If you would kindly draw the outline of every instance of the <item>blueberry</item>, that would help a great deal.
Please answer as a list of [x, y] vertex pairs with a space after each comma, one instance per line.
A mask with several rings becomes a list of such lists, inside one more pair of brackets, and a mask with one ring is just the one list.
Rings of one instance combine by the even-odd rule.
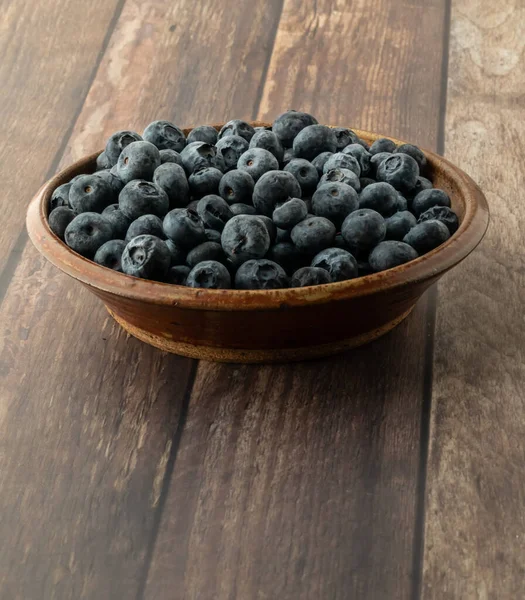
[[333, 169], [347, 169], [355, 173], [358, 179], [361, 173], [361, 169], [360, 165], [358, 161], [355, 157], [350, 154], [346, 154], [342, 152], [339, 152], [334, 154], [328, 159], [324, 165], [323, 169], [324, 174]]
[[379, 243], [370, 253], [368, 262], [371, 268], [374, 272], [378, 272], [393, 268], [417, 258], [418, 254], [413, 247], [401, 241], [390, 240]]
[[278, 136], [272, 131], [264, 129], [256, 132], [251, 139], [249, 145], [249, 149], [257, 148], [261, 148], [266, 150], [273, 154], [279, 163], [282, 163], [284, 155], [284, 149]]
[[446, 206], [434, 206], [421, 214], [418, 219], [418, 223], [430, 220], [437, 220], [443, 222], [447, 227], [451, 235], [456, 232], [459, 226], [459, 221], [455, 212]]
[[221, 129], [219, 133], [219, 139], [229, 136], [234, 135], [239, 136], [243, 138], [249, 143], [255, 132], [254, 128], [246, 122], [238, 119], [230, 121], [224, 125]]
[[283, 166], [286, 166], [291, 160], [295, 158], [292, 148], [286, 148], [284, 151], [282, 162]]
[[360, 168], [360, 176], [364, 176], [368, 175], [371, 171], [371, 163], [370, 165], [371, 154], [366, 150], [358, 143], [356, 144], [351, 144], [345, 147], [342, 151], [343, 154], [348, 154], [354, 157], [358, 161]]
[[347, 216], [352, 212], [358, 208], [359, 204], [357, 192], [349, 185], [342, 183], [328, 183], [319, 187], [314, 194], [312, 198], [312, 211], [316, 216], [323, 217], [330, 220], [338, 229]]
[[73, 210], [66, 206], [59, 206], [54, 209], [51, 212], [48, 219], [50, 228], [59, 238], [63, 240], [66, 228], [69, 224], [76, 216]]
[[333, 129], [334, 133], [336, 137], [337, 143], [336, 152], [340, 152], [346, 147], [351, 144], [359, 144], [359, 139], [356, 133], [348, 128], [338, 127]]
[[290, 275], [302, 266], [304, 257], [294, 244], [290, 242], [279, 242], [270, 248], [267, 255], [267, 258], [277, 263]]
[[329, 220], [322, 217], [315, 216], [306, 219], [301, 222], [292, 229], [291, 236], [293, 242], [301, 252], [308, 254], [316, 254], [320, 251], [332, 245], [336, 234], [336, 229], [333, 223]]
[[120, 155], [117, 164], [117, 172], [118, 176], [125, 184], [133, 180], [140, 179], [151, 181], [155, 170], [160, 164], [160, 156], [159, 151], [156, 146], [147, 141], [137, 141], [126, 146]]
[[177, 152], [181, 152], [186, 145], [186, 139], [182, 130], [171, 122], [163, 120], [158, 120], [149, 124], [144, 131], [143, 135], [143, 139], [155, 145], [159, 150], [168, 149], [174, 150]]
[[344, 239], [351, 253], [356, 257], [360, 257], [367, 254], [375, 246], [384, 239], [386, 232], [386, 226], [384, 218], [376, 211], [369, 209], [360, 209], [348, 215], [343, 223], [341, 231]]
[[113, 191], [115, 196], [115, 200], [117, 199], [118, 195], [124, 186], [124, 184], [116, 174], [111, 170], [100, 170], [93, 174], [105, 180], [109, 184]]
[[227, 289], [231, 288], [231, 276], [227, 269], [222, 263], [212, 260], [207, 260], [200, 263], [193, 267], [187, 277], [186, 283], [187, 287], [213, 289]]
[[300, 184], [290, 172], [274, 170], [266, 173], [255, 183], [253, 194], [253, 204], [258, 212], [267, 216], [271, 216], [276, 206], [294, 197], [300, 198], [302, 194]]
[[195, 127], [188, 135], [187, 138], [187, 143], [198, 142], [204, 142], [211, 145], [216, 145], [218, 138], [218, 132], [214, 127], [207, 125]]
[[450, 237], [450, 233], [446, 225], [442, 222], [438, 220], [429, 220], [419, 223], [408, 232], [402, 240], [411, 246], [420, 254], [424, 254], [432, 250], [440, 245]]
[[358, 271], [358, 276], [361, 277], [371, 274], [373, 271], [367, 259], [362, 259], [357, 261]]
[[131, 220], [127, 217], [124, 214], [120, 209], [118, 204], [112, 204], [105, 208], [102, 214], [112, 225], [114, 238], [119, 239], [124, 239], [131, 223]]
[[324, 170], [324, 166], [329, 158], [335, 153], [331, 152], [323, 152], [319, 154], [311, 161], [314, 167], [317, 169], [319, 177], [323, 176]]
[[421, 191], [425, 190], [426, 189], [430, 189], [434, 188], [432, 182], [428, 179], [424, 177], [420, 176], [418, 176], [415, 186], [411, 193], [415, 196], [416, 195]]
[[360, 138], [359, 137], [357, 143], [363, 147], [369, 154], [370, 152], [370, 145], [364, 140]]
[[171, 266], [165, 279], [166, 282], [175, 285], [186, 285], [187, 278], [190, 272], [190, 268], [185, 265]]
[[307, 266], [301, 268], [294, 272], [291, 281], [291, 287], [304, 287], [324, 284], [331, 283], [332, 281], [330, 273], [326, 270], [318, 267]]
[[70, 183], [66, 183], [57, 187], [54, 191], [51, 197], [49, 204], [49, 211], [51, 212], [56, 208], [61, 206], [68, 207], [70, 206], [69, 201], [69, 195], [72, 184]]
[[206, 241], [206, 236], [203, 223], [198, 214], [194, 211], [190, 209], [174, 209], [167, 214], [163, 222], [163, 227], [165, 235], [175, 243], [179, 247], [185, 249], [190, 249], [201, 243]]
[[76, 180], [71, 186], [69, 194], [69, 202], [74, 212], [78, 214], [85, 212], [100, 212], [115, 200], [115, 194], [109, 183], [102, 178], [93, 174], [94, 175], [85, 175]]
[[370, 169], [372, 174], [377, 173], [377, 170], [380, 164], [385, 160], [393, 154], [385, 152], [381, 152], [370, 156]]
[[263, 215], [257, 215], [258, 218], [264, 223], [269, 235], [270, 239], [270, 244], [275, 243], [277, 232], [277, 228], [275, 224], [271, 218], [267, 216]]
[[168, 149], [164, 149], [159, 151], [160, 159], [162, 164], [169, 163], [173, 163], [183, 167], [183, 162], [180, 154], [174, 150]]
[[401, 153], [391, 155], [380, 163], [377, 169], [377, 180], [389, 183], [399, 191], [403, 192], [412, 190], [416, 183], [419, 172], [419, 168], [417, 162], [411, 156]]
[[97, 171], [101, 170], [110, 169], [113, 165], [108, 158], [105, 151], [102, 152], [102, 153], [97, 156], [96, 163], [96, 169]]
[[370, 185], [376, 183], [376, 180], [368, 177], [361, 177], [360, 179], [359, 177], [360, 187], [361, 191]]
[[333, 243], [333, 247], [348, 250], [347, 244], [346, 243], [341, 233], [338, 233], [335, 238]]
[[239, 215], [256, 215], [257, 213], [255, 206], [242, 203], [230, 204], [230, 208], [234, 216]]
[[425, 155], [420, 148], [414, 145], [410, 144], [401, 144], [393, 153], [401, 153], [406, 154], [412, 157], [418, 164], [420, 170], [422, 171], [426, 168], [427, 160]]
[[205, 233], [207, 241], [221, 243], [221, 232], [220, 232], [215, 229], [205, 228]]
[[107, 268], [120, 272], [122, 272], [122, 265], [121, 261], [123, 252], [126, 246], [126, 242], [119, 239], [113, 239], [103, 244], [96, 252], [94, 258], [94, 262]]
[[207, 241], [193, 248], [188, 254], [186, 258], [187, 265], [191, 268], [195, 267], [199, 263], [210, 260], [214, 261], [223, 262], [227, 259], [220, 243]]
[[223, 199], [230, 204], [245, 203], [251, 203], [254, 186], [253, 177], [246, 171], [234, 169], [224, 174], [221, 179], [219, 186], [219, 192]]
[[177, 207], [180, 208], [187, 206], [190, 200], [190, 190], [188, 181], [184, 169], [177, 164], [171, 163], [166, 163], [159, 166], [155, 171], [153, 179], [154, 183], [162, 189], [167, 194], [169, 201], [169, 207], [172, 209]]
[[277, 117], [273, 123], [272, 128], [273, 131], [281, 141], [282, 145], [286, 148], [292, 147], [295, 138], [305, 127], [316, 124], [319, 122], [310, 114], [293, 110], [289, 110]]
[[276, 243], [286, 242], [290, 242], [291, 240], [291, 235], [289, 230], [285, 230], [280, 228], [277, 228], [276, 233]]
[[311, 266], [324, 269], [330, 273], [333, 282], [343, 281], [357, 277], [358, 273], [357, 262], [353, 255], [346, 250], [332, 247], [324, 250], [317, 254], [312, 261]]
[[100, 246], [113, 238], [113, 230], [111, 224], [100, 214], [93, 212], [84, 212], [73, 219], [66, 228], [64, 235], [65, 243], [76, 252], [89, 258], [93, 257]]
[[248, 172], [252, 177], [255, 183], [259, 178], [267, 172], [279, 169], [279, 164], [275, 156], [268, 151], [261, 148], [254, 148], [248, 150], [242, 154], [238, 161], [237, 166], [238, 169]]
[[213, 167], [203, 167], [197, 169], [190, 175], [189, 180], [190, 191], [193, 197], [197, 199], [210, 194], [217, 194], [219, 190], [219, 185], [223, 175], [221, 171]]
[[308, 212], [307, 206], [303, 200], [297, 198], [293, 198], [280, 205], [273, 211], [272, 219], [276, 226], [282, 229], [286, 229], [290, 230], [301, 221], [305, 219]]
[[412, 213], [408, 211], [399, 211], [394, 214], [385, 220], [386, 226], [386, 232], [385, 239], [390, 240], [402, 240], [412, 227], [416, 226], [416, 219]]
[[295, 177], [301, 187], [303, 197], [304, 196], [308, 196], [315, 190], [319, 180], [319, 175], [316, 167], [307, 160], [299, 158], [294, 158], [284, 167], [284, 171], [289, 172]]
[[300, 131], [293, 141], [293, 149], [294, 153], [297, 158], [304, 158], [308, 160], [312, 160], [319, 154], [323, 152], [335, 152], [337, 147], [337, 142], [335, 134], [332, 129], [326, 126], [317, 124], [315, 125], [309, 125]]
[[328, 183], [340, 183], [349, 185], [357, 192], [359, 192], [361, 186], [359, 177], [351, 170], [342, 168], [334, 168], [326, 172], [321, 178], [318, 185], [320, 187]]
[[241, 265], [237, 271], [235, 277], [235, 287], [238, 289], [276, 289], [288, 287], [289, 283], [287, 275], [281, 266], [271, 260], [263, 259], [257, 260], [250, 260]]
[[142, 235], [132, 239], [126, 246], [122, 255], [122, 269], [124, 273], [137, 277], [148, 279], [161, 281], [165, 279], [171, 263], [170, 253], [165, 243], [160, 239], [154, 236], [148, 235]]
[[234, 216], [227, 202], [218, 195], [207, 195], [201, 199], [197, 205], [197, 212], [203, 223], [206, 228], [215, 229], [218, 231], [222, 231], [226, 223]]
[[143, 215], [152, 214], [163, 218], [169, 210], [169, 200], [167, 194], [161, 187], [154, 183], [143, 180], [133, 180], [126, 185], [119, 195], [119, 208], [129, 219], [134, 220]]
[[219, 140], [216, 146], [217, 152], [223, 159], [226, 171], [238, 168], [237, 165], [240, 158], [249, 148], [249, 143], [242, 137], [235, 135], [230, 135]]
[[397, 207], [397, 211], [406, 211], [408, 207], [408, 203], [406, 198], [398, 192], [397, 193], [397, 199], [396, 203]]
[[213, 146], [204, 142], [192, 142], [183, 149], [180, 154], [186, 174], [191, 174], [197, 169], [203, 167], [215, 167], [222, 171], [225, 169], [224, 159], [217, 151], [215, 146]]
[[222, 233], [221, 242], [224, 250], [229, 257], [238, 259], [244, 261], [263, 257], [269, 249], [270, 243], [270, 237], [266, 226], [264, 222], [256, 216], [246, 215], [237, 215], [227, 222]]
[[398, 193], [389, 183], [380, 182], [367, 186], [361, 193], [359, 197], [359, 208], [368, 208], [376, 211], [385, 217], [389, 217], [397, 211], [398, 201]]
[[125, 237], [125, 241], [128, 242], [135, 237], [142, 235], [152, 235], [164, 239], [165, 235], [163, 229], [163, 222], [158, 216], [151, 214], [147, 214], [137, 218], [130, 224]]
[[170, 254], [170, 264], [172, 267], [175, 266], [185, 265], [187, 253], [185, 249], [181, 248], [175, 244], [170, 238], [164, 240]]
[[119, 131], [115, 133], [108, 139], [105, 150], [106, 158], [111, 166], [116, 165], [119, 157], [124, 148], [131, 143], [138, 141], [142, 141], [142, 137], [138, 133], [131, 131]]
[[451, 205], [450, 199], [448, 195], [445, 191], [438, 189], [427, 189], [418, 193], [412, 201], [412, 211], [417, 217], [431, 208], [435, 206], [441, 206], [450, 207]]
[[380, 138], [373, 142], [370, 148], [370, 154], [375, 155], [381, 153], [393, 153], [396, 149], [396, 144], [392, 140], [385, 138]]

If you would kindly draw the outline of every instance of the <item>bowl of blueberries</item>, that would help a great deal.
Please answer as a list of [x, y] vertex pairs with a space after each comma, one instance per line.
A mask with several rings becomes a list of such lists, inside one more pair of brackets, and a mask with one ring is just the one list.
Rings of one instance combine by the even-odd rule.
[[444, 158], [407, 143], [368, 132], [324, 125], [307, 113], [289, 109], [270, 123], [231, 120], [225, 124], [182, 129], [167, 120], [154, 121], [141, 133], [119, 130], [108, 139], [105, 149], [79, 161], [57, 174], [40, 189], [28, 208], [27, 227], [33, 244], [51, 263], [81, 283], [101, 299], [112, 317], [133, 336], [164, 350], [195, 358], [232, 362], [269, 362], [299, 360], [332, 354], [367, 343], [386, 333], [407, 317], [424, 291], [477, 247], [488, 227], [489, 211], [482, 192], [469, 176]]

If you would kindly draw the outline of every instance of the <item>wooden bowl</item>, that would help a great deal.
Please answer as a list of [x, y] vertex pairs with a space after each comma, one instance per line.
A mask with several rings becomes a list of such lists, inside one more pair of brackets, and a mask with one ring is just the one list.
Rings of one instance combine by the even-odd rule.
[[[134, 278], [100, 266], [74, 252], [51, 232], [47, 219], [49, 201], [54, 189], [78, 174], [94, 172], [97, 153], [78, 161], [49, 180], [31, 201], [27, 216], [27, 228], [33, 244], [54, 265], [83, 284], [101, 299], [114, 319], [132, 335], [160, 349], [194, 358], [228, 362], [275, 362], [305, 359], [329, 355], [367, 343], [385, 334], [406, 318], [423, 292], [446, 272], [466, 257], [480, 242], [488, 226], [489, 212], [483, 193], [468, 175], [445, 159], [431, 152], [426, 152], [434, 185], [447, 191], [460, 220], [459, 230], [443, 245], [411, 262], [387, 271], [347, 281], [311, 287], [256, 291], [195, 289]], [[358, 130], [358, 135], [370, 143], [382, 136]], [[255, 122], [254, 126], [267, 124]]]

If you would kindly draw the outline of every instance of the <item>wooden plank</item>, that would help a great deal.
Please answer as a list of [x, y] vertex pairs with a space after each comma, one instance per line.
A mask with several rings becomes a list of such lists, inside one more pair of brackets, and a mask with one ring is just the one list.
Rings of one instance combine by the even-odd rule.
[[[0, 588], [8, 598], [133, 598], [140, 594], [152, 540], [156, 532], [165, 476], [176, 455], [178, 432], [184, 420], [185, 393], [195, 362], [167, 355], [125, 336], [108, 318], [102, 306], [88, 292], [47, 264], [28, 244], [1, 307], [0, 398], [2, 432], [0, 483]], [[109, 133], [122, 126], [139, 128], [153, 117], [166, 116], [188, 124], [196, 114], [199, 120], [213, 122], [239, 108], [231, 90], [247, 72], [242, 96], [247, 117], [257, 104], [258, 80], [277, 25], [280, 7], [263, 1], [252, 2], [249, 16], [238, 2], [127, 1], [72, 136], [63, 164], [73, 156], [99, 148]], [[258, 33], [252, 37], [247, 18]], [[210, 52], [210, 48], [224, 48], [222, 52]]]
[[525, 372], [524, 348], [525, 324], [523, 320], [525, 279], [522, 245], [525, 238], [525, 217], [520, 207], [525, 168], [522, 160], [525, 135], [525, 112], [522, 95], [525, 82], [525, 3], [519, 2], [501, 5], [484, 0], [453, 0], [446, 128], [446, 155], [464, 169], [478, 182], [488, 199], [492, 218], [485, 241], [468, 260], [448, 275], [440, 288], [440, 306], [437, 319], [425, 541], [423, 595], [426, 599], [491, 598], [511, 599], [525, 597], [525, 529], [524, 502]]
[[[429, 311], [426, 297], [407, 321], [383, 340], [335, 359], [278, 367], [265, 367], [200, 364], [156, 542], [146, 588], [146, 598], [320, 598], [409, 598], [412, 590], [412, 566], [416, 516], [419, 445]], [[385, 1], [377, 4], [286, 0], [260, 108], [263, 118], [272, 118], [285, 107], [312, 109], [322, 121], [372, 127], [436, 147], [444, 13], [444, 3]]]
[[[31, 196], [54, 171], [96, 70], [98, 54], [104, 49], [106, 32], [112, 25], [112, 18], [118, 15], [122, 1], [118, 0], [95, 0], [86, 4], [75, 0], [61, 0], [54, 2], [3, 2], [0, 15], [0, 138], [4, 141], [0, 146], [0, 196], [2, 200], [2, 226], [0, 230], [0, 274], [8, 265], [10, 277], [19, 257], [25, 240], [24, 220], [27, 204]], [[5, 291], [5, 282], [0, 278], [0, 297]], [[23, 230], [22, 241], [18, 238]]]

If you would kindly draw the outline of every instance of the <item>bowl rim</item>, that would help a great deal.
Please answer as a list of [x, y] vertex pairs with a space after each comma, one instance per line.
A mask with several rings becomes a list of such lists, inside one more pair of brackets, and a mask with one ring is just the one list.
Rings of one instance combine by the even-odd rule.
[[[469, 255], [483, 238], [489, 223], [489, 209], [484, 195], [478, 186], [467, 174], [443, 157], [431, 151], [423, 149], [432, 169], [439, 168], [447, 179], [454, 181], [463, 194], [465, 205], [465, 213], [459, 228], [444, 244], [412, 261], [391, 269], [345, 281], [299, 288], [287, 288], [272, 290], [217, 290], [193, 288], [136, 278], [99, 265], [73, 251], [50, 230], [47, 217], [48, 202], [54, 190], [77, 174], [93, 168], [97, 157], [101, 151], [88, 155], [62, 170], [44, 184], [30, 202], [26, 220], [29, 236], [35, 246], [48, 260], [62, 271], [90, 287], [113, 295], [154, 304], [204, 310], [270, 310], [294, 306], [315, 305], [335, 300], [369, 295], [428, 280], [434, 280]], [[352, 129], [359, 137], [369, 142], [382, 138], [390, 139], [397, 144], [408, 143], [392, 137], [357, 129]], [[250, 121], [251, 126], [267, 126], [272, 124], [260, 121]], [[186, 136], [192, 127], [184, 129]], [[223, 125], [214, 125], [217, 130]]]

